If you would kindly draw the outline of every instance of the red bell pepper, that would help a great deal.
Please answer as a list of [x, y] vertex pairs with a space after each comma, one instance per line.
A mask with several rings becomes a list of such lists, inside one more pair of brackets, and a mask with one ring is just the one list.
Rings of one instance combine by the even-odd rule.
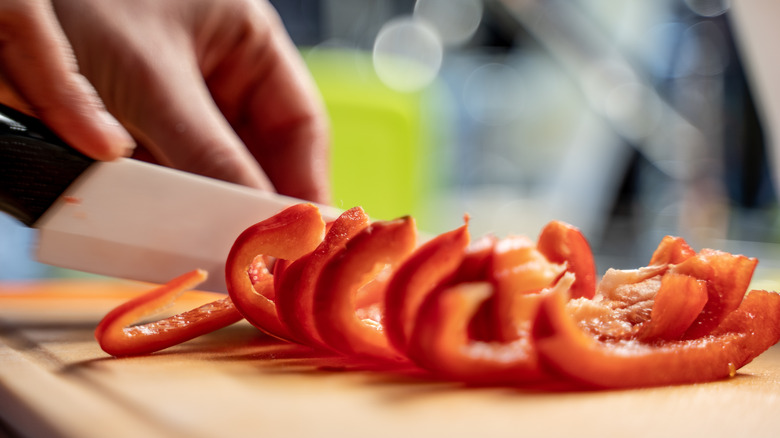
[[[408, 355], [416, 364], [443, 377], [473, 384], [519, 384], [547, 380], [548, 376], [540, 365], [537, 353], [529, 333], [524, 336], [517, 336], [510, 342], [474, 340], [469, 333], [469, 325], [483, 304], [493, 293], [494, 286], [488, 282], [467, 282], [436, 290], [424, 303], [417, 318], [414, 333], [409, 343]], [[575, 279], [568, 273], [555, 287], [566, 292]], [[548, 293], [544, 291], [535, 296], [540, 297]]]
[[486, 235], [474, 241], [466, 248], [464, 257], [449, 283], [453, 284], [482, 280], [488, 278], [495, 246], [498, 240], [494, 235]]
[[325, 265], [357, 234], [368, 226], [369, 218], [361, 207], [355, 207], [341, 214], [331, 225], [323, 240], [314, 251], [298, 259], [290, 265], [288, 269], [281, 274], [275, 303], [278, 314], [282, 322], [290, 331], [294, 339], [301, 343], [311, 346], [326, 347], [316, 328], [314, 302], [314, 296], [316, 284]]
[[530, 295], [537, 295], [542, 289], [552, 286], [566, 269], [566, 265], [552, 263], [539, 251], [534, 243], [524, 236], [510, 236], [496, 243], [491, 259], [489, 272], [491, 281], [496, 289], [489, 301], [490, 311], [493, 328], [492, 338], [501, 342], [508, 342], [516, 340], [529, 330], [532, 317], [535, 311], [537, 299]]
[[[448, 283], [452, 285], [469, 282], [486, 281], [490, 278], [490, 273], [492, 265], [492, 259], [495, 253], [494, 249], [499, 239], [492, 235], [486, 235], [470, 244], [465, 253], [462, 263], [457, 269], [453, 277]], [[469, 333], [471, 338], [477, 340], [494, 340], [495, 336], [493, 309], [488, 299], [480, 307], [469, 325]]]
[[652, 256], [649, 265], [657, 265], [678, 264], [696, 255], [696, 251], [688, 245], [688, 244], [683, 238], [672, 236], [665, 236], [659, 244]]
[[703, 309], [708, 298], [706, 281], [697, 279], [693, 277], [672, 272], [667, 272], [662, 277], [659, 289], [655, 295], [650, 319], [642, 324], [636, 335], [636, 339], [646, 342], [652, 342], [660, 340], [680, 340], [685, 333], [697, 318]]
[[684, 335], [684, 339], [693, 339], [708, 335], [732, 311], [738, 307], [747, 291], [757, 263], [757, 259], [710, 249], [703, 249], [698, 253], [670, 269], [675, 272], [688, 275], [706, 281], [708, 297], [707, 302], [701, 313]]
[[[226, 263], [226, 277], [228, 293], [236, 307], [251, 324], [270, 335], [283, 339], [293, 339], [292, 335], [279, 319], [274, 302], [275, 296], [274, 279], [265, 266], [262, 256], [288, 260], [294, 260], [314, 250], [322, 240], [324, 235], [325, 225], [317, 207], [311, 204], [297, 204], [286, 209], [275, 215], [248, 228], [238, 236], [229, 253]], [[255, 277], [250, 277], [250, 271]]]
[[201, 270], [195, 270], [178, 277], [115, 308], [102, 319], [95, 330], [95, 336], [102, 349], [113, 356], [125, 356], [149, 354], [181, 343], [232, 324], [243, 318], [228, 297], [221, 299], [181, 314], [165, 319], [136, 326], [132, 326], [136, 321], [153, 314], [173, 302], [179, 295], [205, 281], [207, 273]]
[[423, 244], [396, 270], [387, 288], [383, 326], [391, 344], [400, 352], [405, 352], [414, 327], [415, 318], [424, 299], [436, 286], [453, 276], [463, 260], [470, 238], [466, 224], [456, 229], [439, 235]]
[[245, 318], [260, 329], [275, 336], [366, 360], [412, 362], [440, 377], [471, 383], [523, 385], [554, 379], [579, 382], [596, 387], [636, 387], [706, 381], [726, 377], [780, 340], [780, 295], [758, 290], [745, 295], [757, 260], [714, 250], [694, 251], [682, 238], [664, 237], [647, 266], [636, 270], [608, 270], [596, 288], [594, 259], [581, 231], [557, 220], [545, 226], [536, 243], [515, 235], [501, 240], [489, 236], [469, 245], [468, 224], [438, 236], [415, 250], [416, 232], [412, 218], [371, 223], [361, 208], [351, 209], [326, 226], [315, 206], [304, 204], [290, 208], [249, 228], [237, 238], [228, 257], [226, 271], [230, 297], [172, 318], [136, 327], [127, 326], [204, 278], [204, 271], [190, 272], [110, 312], [99, 325], [95, 334], [105, 351], [118, 356], [154, 352]]
[[376, 320], [369, 312], [356, 312], [357, 296], [360, 288], [376, 278], [379, 273], [388, 267], [394, 268], [410, 254], [416, 245], [416, 229], [412, 217], [405, 217], [391, 221], [380, 221], [372, 223], [349, 241], [346, 246], [326, 263], [317, 282], [314, 297], [315, 320], [318, 332], [328, 347], [343, 354], [375, 357], [381, 359], [404, 360], [390, 345], [382, 329], [381, 322]]
[[567, 311], [565, 293], [552, 294], [544, 300], [534, 325], [533, 336], [536, 347], [544, 364], [564, 376], [591, 386], [607, 388], [624, 388], [704, 382], [733, 376], [737, 370], [780, 340], [780, 294], [761, 291], [751, 291], [736, 311], [731, 312], [709, 336], [688, 340], [660, 342], [650, 344], [632, 340], [603, 341], [582, 330]]
[[587, 240], [578, 228], [560, 221], [550, 221], [542, 230], [538, 239], [537, 246], [540, 252], [546, 256], [552, 263], [566, 263], [566, 270], [575, 274], [576, 279], [571, 292], [571, 298], [593, 298], [595, 294], [596, 282], [596, 270], [592, 252]]

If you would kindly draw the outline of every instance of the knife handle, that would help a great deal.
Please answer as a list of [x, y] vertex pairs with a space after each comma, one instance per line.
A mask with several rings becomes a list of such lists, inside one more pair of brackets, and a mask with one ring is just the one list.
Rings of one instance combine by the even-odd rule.
[[4, 105], [0, 104], [0, 210], [4, 211], [31, 227], [67, 188], [94, 160], [78, 152], [58, 137], [39, 120]]

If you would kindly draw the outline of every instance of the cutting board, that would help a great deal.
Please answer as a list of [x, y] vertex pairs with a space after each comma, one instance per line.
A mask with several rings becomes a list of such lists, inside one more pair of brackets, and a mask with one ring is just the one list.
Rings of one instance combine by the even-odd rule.
[[[580, 437], [627, 436], [780, 437], [780, 348], [771, 349], [730, 379], [706, 384], [623, 391], [549, 391], [511, 388], [477, 388], [432, 380], [413, 375], [375, 370], [268, 338], [243, 322], [154, 355], [116, 360], [102, 352], [92, 336], [95, 325], [108, 310], [146, 289], [149, 285], [98, 280], [59, 280], [47, 282], [0, 283], [0, 418], [8, 435], [29, 437], [213, 437], [236, 436], [288, 437], [515, 437], [519, 436]], [[184, 296], [177, 306], [185, 310], [213, 298], [211, 293], [192, 293]]]

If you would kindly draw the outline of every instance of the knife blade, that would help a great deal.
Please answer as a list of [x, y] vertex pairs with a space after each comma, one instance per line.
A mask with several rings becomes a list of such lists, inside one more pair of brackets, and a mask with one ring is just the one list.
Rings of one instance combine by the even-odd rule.
[[[224, 276], [225, 261], [234, 240], [243, 230], [291, 205], [306, 201], [246, 187], [128, 158], [107, 162], [97, 162], [81, 154], [56, 136], [38, 120], [7, 107], [0, 106], [0, 208], [37, 231], [35, 257], [40, 262], [59, 267], [113, 277], [156, 283], [163, 283], [187, 271], [198, 268], [207, 270], [210, 278], [198, 289], [226, 292]], [[319, 205], [325, 220], [336, 218], [341, 210]]]

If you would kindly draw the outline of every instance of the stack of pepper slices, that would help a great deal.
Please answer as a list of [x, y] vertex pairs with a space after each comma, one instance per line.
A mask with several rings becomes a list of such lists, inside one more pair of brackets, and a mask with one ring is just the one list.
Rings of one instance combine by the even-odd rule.
[[736, 371], [780, 340], [780, 294], [759, 290], [746, 292], [758, 260], [715, 250], [694, 251], [683, 239], [668, 236], [661, 241], [648, 266], [633, 270], [608, 270], [597, 283], [591, 248], [578, 229], [559, 221], [548, 223], [535, 243], [526, 237], [485, 238], [472, 242], [466, 224], [417, 246], [413, 218], [371, 222], [363, 210], [357, 206], [326, 225], [315, 205], [300, 203], [246, 229], [235, 241], [226, 263], [228, 297], [182, 314], [142, 325], [131, 325], [205, 280], [206, 273], [197, 269], [113, 309], [100, 323], [95, 334], [103, 350], [114, 356], [140, 355], [155, 352], [245, 319], [263, 332], [284, 340], [387, 366], [427, 371], [431, 377], [482, 385], [525, 385], [568, 382], [603, 388], [655, 386], [710, 381], [735, 375]]

